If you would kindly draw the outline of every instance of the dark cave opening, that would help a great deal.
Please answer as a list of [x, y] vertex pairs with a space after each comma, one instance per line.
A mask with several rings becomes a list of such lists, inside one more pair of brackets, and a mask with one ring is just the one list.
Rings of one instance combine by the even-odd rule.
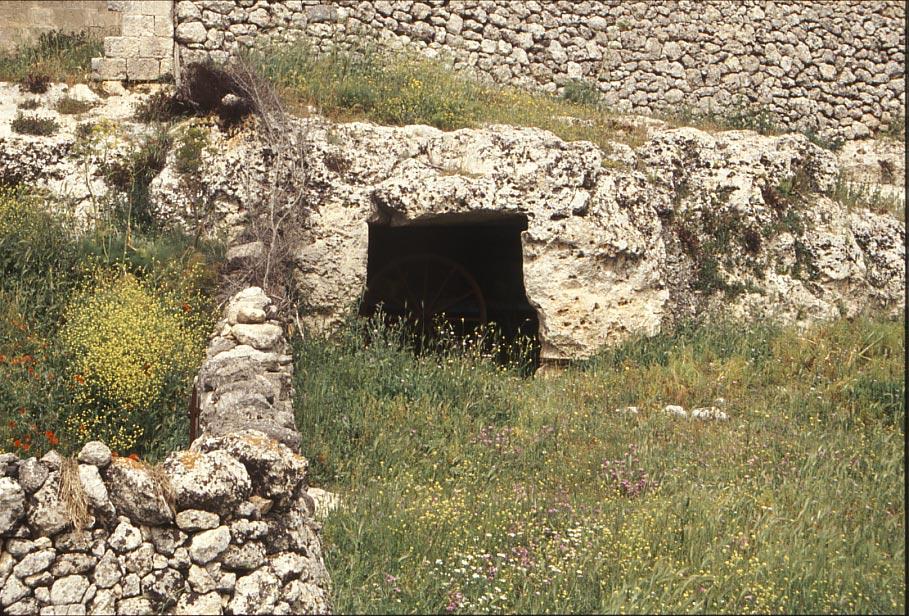
[[419, 350], [429, 341], [439, 339], [445, 331], [459, 339], [474, 337], [481, 331], [487, 332], [484, 343], [500, 362], [517, 361], [532, 371], [539, 364], [538, 320], [536, 312], [527, 300], [523, 280], [521, 232], [528, 227], [525, 216], [487, 216], [451, 215], [423, 223], [417, 222], [405, 225], [369, 224], [367, 289], [360, 307], [360, 316], [372, 317], [380, 308], [388, 321], [405, 321], [411, 326]]

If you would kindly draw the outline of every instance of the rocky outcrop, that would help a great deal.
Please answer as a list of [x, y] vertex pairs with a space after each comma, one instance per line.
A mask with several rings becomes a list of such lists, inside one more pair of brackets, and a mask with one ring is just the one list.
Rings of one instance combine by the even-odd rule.
[[[47, 189], [74, 212], [77, 223], [87, 224], [94, 220], [109, 199], [120, 198], [108, 180], [115, 167], [123, 164], [153, 132], [153, 127], [132, 121], [136, 106], [159, 87], [151, 84], [130, 92], [115, 84], [109, 91], [99, 90], [100, 95], [83, 85], [51, 84], [44, 94], [29, 94], [16, 85], [0, 82], [0, 184], [10, 185], [23, 184], [31, 187]], [[12, 130], [12, 122], [18, 114], [51, 120], [58, 126], [51, 135], [20, 134]], [[57, 103], [66, 98], [77, 98], [93, 105], [85, 111], [77, 114], [59, 113]], [[23, 104], [36, 109], [22, 111]]]
[[178, 0], [175, 4], [176, 44], [183, 64], [207, 58], [222, 62], [239, 50], [305, 37], [314, 49], [325, 51], [334, 47], [362, 48], [366, 40], [393, 48], [409, 47], [431, 57], [452, 57], [454, 66], [500, 83], [560, 92], [568, 81], [582, 80], [601, 93], [612, 108], [639, 113], [672, 112], [682, 108], [698, 112], [745, 116], [760, 111], [782, 126], [818, 133], [827, 138], [860, 139], [900, 121], [905, 111], [905, 4], [897, 2], [765, 2], [758, 0], [667, 3], [617, 0], [566, 2], [432, 2], [343, 0], [339, 2]]
[[[905, 223], [880, 208], [873, 212], [842, 198], [843, 181], [851, 177], [900, 190], [902, 162], [894, 145], [867, 144], [835, 154], [798, 135], [763, 136], [749, 131], [710, 132], [650, 124], [647, 141], [635, 149], [617, 142], [608, 154], [586, 141], [566, 142], [543, 130], [498, 126], [444, 132], [427, 126], [383, 127], [365, 123], [334, 124], [315, 117], [291, 122], [306, 144], [306, 180], [296, 185], [310, 212], [291, 223], [303, 229], [295, 254], [295, 280], [305, 304], [302, 324], [315, 331], [333, 330], [360, 298], [366, 284], [369, 224], [399, 226], [521, 219], [527, 222], [521, 238], [523, 286], [537, 316], [543, 359], [582, 358], [633, 334], [653, 334], [681, 320], [719, 313], [746, 318], [774, 318], [798, 323], [856, 313], [867, 308], [899, 309], [905, 286]], [[258, 428], [292, 448], [297, 448], [289, 404], [289, 361], [279, 322], [261, 292], [247, 289], [220, 324], [199, 379], [203, 422], [214, 435], [246, 425]], [[179, 178], [174, 148], [148, 190], [157, 216], [193, 228], [198, 201], [213, 204], [215, 223], [209, 231], [239, 237], [274, 167], [273, 153], [253, 128], [226, 135], [203, 121], [193, 121], [209, 132], [191, 198]], [[55, 150], [57, 137], [4, 138], [0, 131], [0, 170], [34, 143], [33, 152], [46, 152], [27, 165], [32, 183], [53, 188], [56, 177], [75, 163]], [[265, 246], [254, 242], [229, 249], [231, 268], [260, 260]], [[125, 133], [143, 130], [127, 123]]]
[[[384, 127], [361, 123], [335, 125], [316, 119], [298, 123], [310, 146], [309, 181], [301, 188], [314, 212], [302, 222], [306, 235], [297, 252], [297, 282], [309, 308], [303, 323], [317, 330], [334, 328], [362, 293], [366, 280], [369, 224], [400, 226], [487, 220], [512, 216], [526, 217], [527, 229], [522, 235], [523, 281], [528, 300], [537, 312], [543, 359], [583, 358], [634, 333], [653, 334], [678, 321], [717, 313], [804, 323], [874, 308], [899, 309], [905, 286], [905, 226], [894, 217], [840, 204], [834, 198], [840, 174], [836, 156], [798, 135], [762, 136], [746, 130], [712, 134], [691, 128], [654, 130], [646, 143], [635, 150], [619, 145], [624, 163], [616, 165], [590, 142], [564, 142], [545, 130], [500, 126], [444, 132], [424, 126]], [[234, 181], [249, 187], [249, 178], [264, 177], [263, 146], [250, 134], [205, 170], [206, 182], [221, 192]], [[182, 199], [177, 192], [160, 193], [176, 212]], [[244, 168], [242, 183], [231, 169]]]
[[[6, 614], [71, 613], [90, 614], [263, 614], [328, 613], [328, 576], [323, 562], [312, 500], [306, 493], [306, 460], [257, 430], [245, 430], [225, 436], [199, 438], [188, 451], [172, 453], [158, 470], [125, 458], [110, 459], [110, 451], [100, 443], [88, 443], [79, 456], [79, 476], [91, 507], [87, 525], [75, 529], [69, 503], [60, 501], [52, 459], [19, 459], [12, 454], [3, 454], [0, 483], [0, 612]], [[35, 491], [20, 484], [28, 476], [34, 476], [40, 467], [46, 477], [45, 488]], [[53, 524], [47, 524], [49, 510], [59, 512]], [[165, 494], [176, 496], [168, 504]]]

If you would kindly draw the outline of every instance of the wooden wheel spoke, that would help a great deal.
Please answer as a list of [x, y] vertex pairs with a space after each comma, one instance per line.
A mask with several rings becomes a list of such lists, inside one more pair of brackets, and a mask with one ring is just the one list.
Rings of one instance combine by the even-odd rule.
[[448, 299], [435, 313], [442, 313], [447, 309], [457, 304], [457, 303], [474, 295], [474, 291], [472, 289], [468, 289], [468, 290], [461, 294], [453, 298]]
[[452, 277], [457, 271], [456, 267], [452, 266], [447, 273], [446, 276], [438, 288], [435, 295], [431, 301], [429, 305], [431, 306], [435, 304], [439, 297], [446, 287], [449, 281]]
[[[486, 306], [481, 289], [470, 273], [457, 263], [446, 257], [432, 254], [418, 254], [401, 257], [390, 262], [369, 280], [368, 303], [373, 309], [381, 304], [390, 316], [405, 319], [424, 336], [438, 336], [436, 317], [473, 323], [483, 323], [486, 319]], [[455, 307], [453, 315], [444, 314]]]

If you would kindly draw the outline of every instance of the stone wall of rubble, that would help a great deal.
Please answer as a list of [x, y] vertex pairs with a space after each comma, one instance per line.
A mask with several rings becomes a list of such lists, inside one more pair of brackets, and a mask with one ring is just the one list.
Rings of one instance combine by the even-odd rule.
[[905, 107], [904, 2], [798, 2], [728, 1], [628, 2], [624, 0], [537, 2], [398, 0], [320, 2], [316, 0], [180, 0], [175, 3], [175, 38], [182, 63], [210, 58], [220, 62], [239, 49], [306, 36], [318, 48], [359, 45], [366, 39], [379, 39], [394, 47], [411, 46], [430, 56], [450, 56], [458, 68], [469, 68], [497, 82], [558, 91], [568, 79], [582, 79], [596, 86], [609, 104], [619, 110], [646, 114], [687, 108], [700, 112], [738, 113], [753, 106], [771, 114], [783, 126], [851, 140], [885, 128], [902, 118]]
[[329, 577], [322, 559], [316, 508], [306, 484], [307, 461], [284, 444], [299, 447], [299, 436], [284, 417], [290, 410], [290, 364], [282, 332], [261, 289], [247, 289], [230, 300], [199, 377], [202, 434], [187, 451], [173, 452], [159, 467], [116, 456], [102, 442], [89, 442], [75, 458], [64, 458], [53, 451], [39, 459], [0, 454], [0, 614], [268, 614], [329, 613]]

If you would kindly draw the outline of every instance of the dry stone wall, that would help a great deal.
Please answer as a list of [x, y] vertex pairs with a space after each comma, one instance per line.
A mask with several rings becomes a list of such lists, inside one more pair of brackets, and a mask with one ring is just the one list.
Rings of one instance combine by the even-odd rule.
[[187, 450], [173, 453], [157, 468], [129, 458], [113, 457], [109, 448], [100, 442], [88, 442], [75, 459], [65, 459], [53, 451], [39, 459], [0, 453], [0, 614], [262, 614], [329, 613], [329, 577], [322, 558], [316, 511], [332, 506], [330, 502], [315, 503], [306, 483], [308, 462], [272, 435], [298, 448], [300, 437], [281, 414], [289, 409], [290, 361], [281, 359], [286, 343], [263, 291], [255, 288], [241, 291], [228, 303], [221, 329], [214, 337], [199, 380], [203, 393], [202, 435]]
[[608, 103], [618, 110], [649, 114], [689, 108], [696, 112], [736, 113], [753, 108], [764, 110], [785, 127], [814, 131], [827, 138], [857, 139], [886, 128], [903, 117], [905, 106], [905, 2], [779, 2], [749, 1], [673, 2], [581, 1], [537, 2], [402, 0], [369, 2], [348, 0], [332, 3], [302, 0], [181, 0], [175, 3], [175, 37], [182, 63], [210, 58], [222, 62], [239, 49], [306, 36], [320, 49], [361, 44], [366, 39], [381, 40], [391, 46], [412, 46], [429, 56], [449, 55], [457, 68], [470, 69], [496, 81], [557, 91], [569, 80], [581, 79], [595, 85]]

